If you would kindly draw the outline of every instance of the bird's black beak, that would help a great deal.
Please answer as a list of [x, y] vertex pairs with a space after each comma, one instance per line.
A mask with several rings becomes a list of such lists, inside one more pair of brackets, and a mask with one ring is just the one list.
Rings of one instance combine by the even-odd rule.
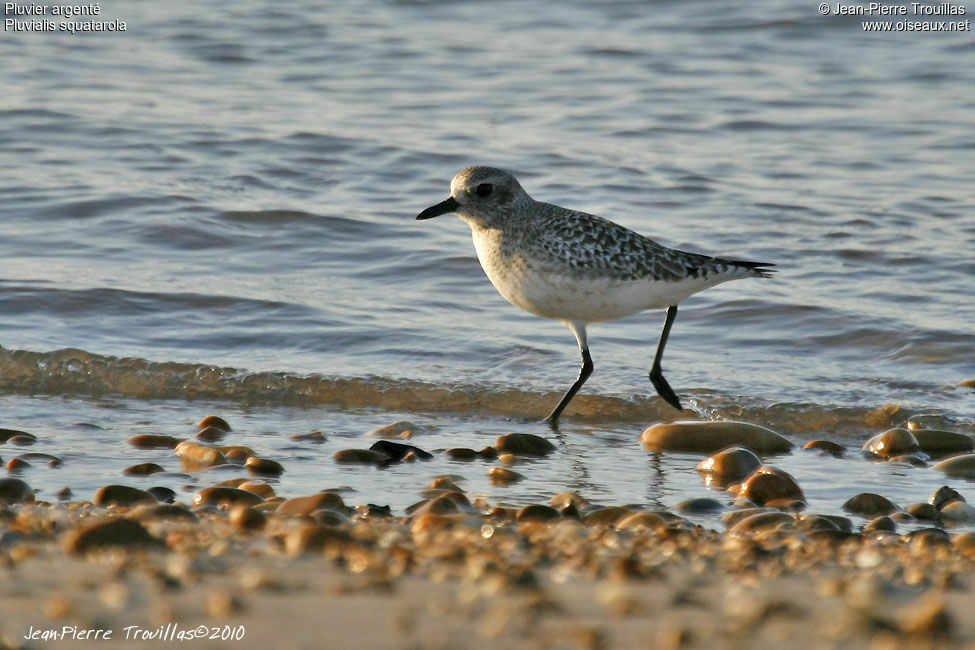
[[416, 218], [416, 220], [425, 220], [445, 214], [455, 212], [459, 205], [459, 204], [453, 197], [449, 197], [442, 202], [423, 210]]

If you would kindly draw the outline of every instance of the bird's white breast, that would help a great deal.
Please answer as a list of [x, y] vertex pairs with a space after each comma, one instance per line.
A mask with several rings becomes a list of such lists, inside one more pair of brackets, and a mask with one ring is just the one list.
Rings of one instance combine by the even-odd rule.
[[519, 251], [504, 251], [502, 244], [503, 233], [499, 230], [473, 228], [473, 241], [478, 258], [486, 274], [499, 293], [511, 303], [531, 313], [558, 320], [591, 323], [615, 320], [650, 308], [663, 308], [676, 304], [691, 294], [713, 285], [713, 281], [691, 278], [677, 282], [657, 281], [650, 279], [622, 280], [606, 275], [558, 269], [557, 265]]

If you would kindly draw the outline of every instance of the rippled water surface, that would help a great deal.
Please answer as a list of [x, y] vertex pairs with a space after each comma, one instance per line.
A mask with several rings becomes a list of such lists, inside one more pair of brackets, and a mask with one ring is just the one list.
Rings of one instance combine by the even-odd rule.
[[[284, 479], [293, 491], [353, 482], [354, 473], [331, 464], [336, 442], [396, 419], [418, 419], [431, 427], [429, 447], [487, 444], [505, 430], [547, 431], [536, 424], [575, 377], [579, 354], [567, 328], [512, 308], [488, 283], [474, 256], [468, 228], [454, 216], [416, 223], [414, 215], [447, 195], [450, 176], [471, 163], [511, 168], [534, 198], [603, 215], [675, 248], [779, 264], [776, 278], [728, 283], [683, 302], [663, 363], [672, 386], [703, 417], [743, 418], [775, 427], [799, 442], [823, 435], [858, 447], [873, 410], [889, 402], [953, 430], [972, 432], [975, 413], [975, 128], [975, 43], [970, 32], [865, 34], [856, 18], [819, 15], [814, 4], [701, 2], [516, 3], [388, 2], [191, 5], [124, 2], [104, 4], [102, 18], [126, 20], [125, 33], [3, 33], [0, 74], [0, 426], [35, 430], [59, 450], [69, 439], [79, 462], [29, 478], [34, 487], [93, 486], [130, 451], [105, 447], [141, 427], [177, 430], [210, 411], [228, 412], [254, 436], [320, 427], [333, 436], [328, 444], [301, 450], [274, 436], [264, 450], [296, 466]], [[558, 461], [536, 463], [517, 499], [539, 499], [573, 485], [608, 502], [667, 502], [676, 485], [703, 490], [689, 457], [669, 455], [660, 482], [636, 442], [641, 427], [674, 413], [659, 403], [645, 377], [664, 314], [649, 312], [589, 329], [596, 371], [565, 417]], [[809, 483], [843, 470], [851, 487], [875, 480], [924, 498], [939, 477], [929, 470], [870, 468], [799, 455], [776, 461]], [[362, 499], [378, 501], [403, 489], [415, 469], [363, 474]], [[105, 435], [72, 428], [78, 422], [96, 423]], [[835, 507], [841, 495], [821, 494], [823, 507]], [[441, 460], [423, 474], [453, 471]]]

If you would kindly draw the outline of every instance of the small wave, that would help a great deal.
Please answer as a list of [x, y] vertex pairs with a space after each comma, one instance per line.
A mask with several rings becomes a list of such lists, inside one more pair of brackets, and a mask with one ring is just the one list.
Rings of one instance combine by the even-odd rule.
[[[47, 352], [0, 349], [0, 393], [82, 396], [118, 396], [147, 400], [170, 399], [220, 401], [252, 405], [311, 407], [322, 405], [344, 408], [365, 408], [406, 412], [447, 412], [459, 415], [483, 414], [525, 420], [541, 420], [562, 395], [557, 392], [541, 392], [489, 385], [438, 384], [386, 377], [332, 377], [271, 372], [249, 372], [229, 367], [104, 356], [73, 348]], [[902, 424], [916, 414], [907, 409], [888, 404], [877, 408], [841, 407], [811, 403], [762, 403], [754, 399], [698, 391], [687, 395], [688, 406], [704, 419], [749, 421], [783, 431], [826, 434], [843, 437]], [[645, 424], [681, 418], [656, 396], [627, 398], [582, 394], [575, 398], [567, 415], [570, 419], [603, 424]], [[925, 414], [923, 423], [928, 427], [957, 427], [959, 423], [939, 414]]]

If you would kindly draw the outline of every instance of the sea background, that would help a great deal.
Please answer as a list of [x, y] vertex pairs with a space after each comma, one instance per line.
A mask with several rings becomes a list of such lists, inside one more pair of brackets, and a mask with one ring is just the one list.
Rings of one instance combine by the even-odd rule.
[[[106, 2], [95, 20], [126, 22], [125, 32], [2, 32], [0, 54], [0, 427], [27, 430], [40, 438], [31, 449], [0, 447], [4, 462], [23, 450], [56, 454], [66, 462], [59, 468], [34, 467], [22, 475], [46, 500], [66, 485], [82, 500], [107, 481], [191, 491], [216, 480], [211, 476], [130, 479], [119, 472], [131, 463], [151, 461], [179, 470], [171, 451], [135, 451], [124, 440], [140, 432], [190, 437], [201, 416], [219, 413], [235, 427], [232, 440], [286, 464], [278, 492], [292, 496], [345, 485], [351, 501], [407, 506], [434, 475], [452, 474], [473, 494], [511, 504], [541, 502], [568, 488], [598, 502], [669, 506], [689, 496], [727, 496], [707, 489], [694, 469], [700, 455], [648, 453], [637, 442], [642, 428], [677, 415], [656, 398], [646, 376], [664, 314], [652, 311], [589, 329], [596, 370], [555, 433], [538, 423], [576, 376], [579, 351], [565, 326], [518, 311], [495, 292], [476, 262], [467, 226], [453, 215], [418, 223], [415, 214], [447, 196], [450, 177], [468, 164], [511, 168], [534, 198], [605, 216], [674, 248], [778, 264], [774, 280], [735, 281], [683, 302], [664, 360], [665, 375], [688, 406], [707, 419], [740, 419], [772, 427], [799, 443], [826, 437], [852, 449], [844, 460], [801, 451], [770, 460], [798, 478], [814, 510], [833, 513], [857, 491], [876, 491], [904, 504], [926, 499], [946, 478], [934, 469], [866, 462], [854, 452], [868, 435], [908, 421], [972, 434], [975, 426], [975, 42], [970, 31], [866, 33], [860, 16], [821, 15], [817, 3], [771, 0], [756, 2], [499, 2], [227, 3]], [[465, 464], [445, 459], [378, 469], [335, 465], [333, 451], [372, 444], [362, 433], [398, 419], [417, 424], [411, 443], [431, 451], [458, 446], [481, 448], [511, 430], [546, 435], [560, 447], [553, 457], [516, 467], [527, 479], [514, 486], [492, 486], [484, 462]], [[291, 434], [324, 431], [326, 443], [295, 442]]]

